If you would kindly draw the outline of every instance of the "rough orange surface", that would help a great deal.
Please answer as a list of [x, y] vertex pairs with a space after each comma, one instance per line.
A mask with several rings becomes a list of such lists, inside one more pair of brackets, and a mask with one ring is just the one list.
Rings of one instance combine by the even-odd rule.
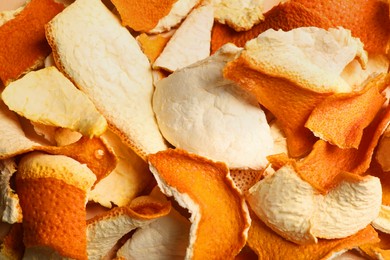
[[369, 244], [363, 245], [358, 248], [373, 259], [379, 259], [378, 254], [382, 255], [382, 259], [390, 259], [390, 234], [388, 234], [378, 231], [378, 235], [380, 239], [379, 243]]
[[228, 169], [226, 165], [222, 163], [216, 163], [201, 157], [195, 155], [191, 155], [183, 151], [171, 149], [148, 156], [150, 164], [157, 169], [159, 175], [170, 189], [175, 189], [181, 194], [187, 194], [193, 202], [199, 206], [199, 212], [192, 212], [193, 217], [196, 216], [200, 218], [193, 247], [193, 259], [230, 259], [237, 255], [244, 246], [246, 239], [244, 231], [249, 225], [247, 217], [243, 209], [243, 199], [237, 190], [233, 188], [232, 181], [227, 177], [228, 173]]
[[53, 17], [64, 9], [63, 5], [55, 2], [54, 0], [32, 0], [17, 17], [9, 21], [0, 27], [0, 78], [4, 85], [18, 78], [23, 74], [37, 67], [51, 51], [45, 37], [45, 31], [44, 27], [46, 23], [50, 21]]
[[286, 259], [313, 260], [328, 259], [334, 253], [339, 251], [351, 249], [358, 246], [370, 243], [374, 243], [379, 241], [376, 231], [370, 226], [368, 226], [354, 235], [343, 239], [321, 240], [316, 244], [300, 245], [290, 242], [278, 235], [269, 228], [253, 214], [251, 214], [252, 218], [252, 224], [249, 231], [248, 244], [251, 249], [257, 253], [259, 259], [285, 260]]
[[46, 246], [54, 249], [62, 256], [78, 259], [87, 259], [86, 242], [86, 225], [85, 192], [73, 186], [67, 184], [62, 181], [52, 178], [23, 179], [17, 178], [16, 183], [16, 189], [23, 212], [23, 225], [24, 233], [23, 240], [26, 247], [41, 246]]
[[157, 25], [159, 20], [169, 14], [170, 10], [171, 10], [173, 5], [177, 0], [145, 0], [141, 1], [137, 0], [112, 0], [113, 5], [114, 4], [120, 15], [122, 20], [122, 24], [131, 28], [136, 31], [146, 32], [152, 29]]

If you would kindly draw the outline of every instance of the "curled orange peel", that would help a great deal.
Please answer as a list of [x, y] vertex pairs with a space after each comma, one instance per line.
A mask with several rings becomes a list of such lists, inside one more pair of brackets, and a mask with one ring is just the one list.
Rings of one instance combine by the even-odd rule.
[[348, 172], [360, 175], [364, 174], [369, 168], [376, 147], [380, 137], [386, 128], [390, 121], [390, 106], [381, 110], [373, 121], [364, 131], [362, 139], [358, 149], [352, 148], [346, 149], [342, 149], [336, 146], [330, 144], [322, 140], [318, 140], [314, 146], [310, 154], [302, 160], [296, 163], [296, 168], [301, 177], [321, 192], [325, 192], [336, 185], [335, 178], [343, 172]]
[[221, 163], [216, 163], [196, 155], [190, 154], [182, 150], [176, 150], [170, 149], [149, 156], [148, 158], [151, 170], [154, 175], [161, 190], [168, 196], [174, 196], [175, 200], [183, 207], [187, 208], [191, 214], [190, 220], [192, 224], [190, 232], [190, 243], [187, 249], [186, 258], [199, 259], [211, 258], [218, 259], [227, 259], [232, 258], [238, 254], [245, 244], [250, 221], [245, 202], [229, 176], [229, 171], [225, 164]]
[[274, 259], [309, 259], [314, 260], [327, 259], [336, 253], [345, 251], [361, 245], [378, 242], [379, 241], [377, 233], [370, 225], [353, 235], [343, 239], [321, 240], [316, 243], [305, 245], [298, 245], [288, 241], [278, 235], [269, 228], [251, 212], [252, 222], [248, 237], [248, 246], [257, 254], [259, 259], [268, 259], [270, 255]]
[[164, 199], [156, 198], [149, 196], [142, 196], [136, 198], [128, 205], [121, 207], [116, 207], [92, 218], [92, 219], [87, 220], [87, 251], [89, 259], [100, 259], [107, 255], [119, 240], [126, 234], [135, 229], [146, 225], [160, 217], [166, 216], [171, 211], [171, 203]]
[[326, 141], [341, 148], [358, 148], [363, 134], [363, 129], [369, 125], [381, 108], [386, 99], [382, 92], [389, 83], [390, 79], [389, 75], [382, 74], [370, 80], [361, 91], [346, 93], [337, 93], [327, 98], [312, 111], [305, 125], [308, 128], [317, 136]]
[[242, 88], [255, 96], [257, 101], [273, 113], [278, 120], [287, 138], [287, 144], [289, 155], [293, 157], [299, 157], [307, 154], [316, 140], [316, 138], [309, 129], [305, 128], [304, 125], [313, 109], [327, 97], [333, 94], [332, 92], [317, 92], [309, 89], [283, 78], [265, 74], [256, 66], [256, 62], [244, 52], [235, 60], [228, 63], [224, 70], [224, 77], [234, 81]]
[[294, 28], [317, 25], [317, 27], [326, 28], [330, 27], [331, 23], [327, 18], [323, 17], [317, 12], [309, 10], [303, 5], [294, 1], [289, 1], [283, 4], [280, 4], [272, 9], [264, 15], [264, 20], [247, 31], [238, 32], [226, 25], [216, 22], [215, 22], [212, 30], [211, 51], [213, 53], [219, 49], [223, 45], [229, 42], [233, 43], [239, 47], [243, 47], [247, 41], [256, 37], [261, 33], [271, 28], [276, 30], [280, 29], [287, 31]]

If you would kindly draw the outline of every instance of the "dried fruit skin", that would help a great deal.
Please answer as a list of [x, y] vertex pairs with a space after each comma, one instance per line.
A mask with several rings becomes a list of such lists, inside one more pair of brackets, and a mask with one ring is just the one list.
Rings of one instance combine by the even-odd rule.
[[243, 200], [236, 189], [232, 185], [232, 180], [227, 178], [228, 170], [225, 164], [221, 163], [215, 163], [201, 157], [189, 154], [182, 150], [174, 150], [170, 149], [165, 151], [154, 154], [148, 157], [151, 169], [156, 178], [160, 188], [165, 193], [170, 196], [174, 196], [177, 201], [184, 207], [188, 208], [192, 214], [190, 219], [192, 223], [190, 238], [190, 244], [187, 250], [186, 258], [199, 259], [211, 258], [218, 259], [228, 259], [236, 256], [245, 244], [246, 238], [246, 229], [249, 227], [248, 218]]
[[4, 85], [7, 85], [9, 82], [18, 78], [23, 74], [43, 63], [44, 58], [51, 52], [50, 47], [45, 38], [45, 24], [64, 9], [63, 5], [52, 0], [32, 0], [16, 18], [9, 21], [0, 27], [0, 37], [1, 41], [0, 50], [0, 78]]

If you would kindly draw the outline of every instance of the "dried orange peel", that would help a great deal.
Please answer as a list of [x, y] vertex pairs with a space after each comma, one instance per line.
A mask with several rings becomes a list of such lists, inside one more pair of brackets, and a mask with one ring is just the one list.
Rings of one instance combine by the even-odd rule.
[[0, 246], [0, 258], [5, 259], [22, 259], [25, 248], [24, 244], [23, 243], [23, 228], [21, 223], [17, 224], [15, 224], [11, 226], [8, 232], [2, 241], [1, 245]]
[[115, 0], [111, 1], [115, 6], [121, 16], [122, 24], [131, 28], [136, 31], [140, 31], [145, 32], [150, 30], [157, 26], [160, 19], [169, 14], [171, 10], [174, 3], [179, 0], [155, 0], [139, 1], [135, 0], [133, 1]]
[[18, 78], [25, 73], [42, 65], [45, 57], [50, 54], [50, 47], [45, 38], [45, 24], [64, 9], [64, 5], [52, 0], [33, 0], [24, 7], [24, 8], [15, 18], [8, 21], [0, 27], [0, 38], [2, 43], [0, 49], [0, 79], [5, 85]]
[[388, 108], [381, 110], [373, 121], [364, 131], [361, 143], [360, 144], [359, 149], [349, 148], [351, 149], [342, 149], [336, 146], [334, 146], [322, 140], [317, 141], [309, 155], [297, 163], [297, 170], [302, 178], [308, 182], [319, 191], [325, 193], [337, 183], [337, 176], [343, 172], [350, 172], [356, 174], [363, 175], [369, 168], [375, 149], [382, 134], [390, 122], [390, 108]]
[[[237, 83], [240, 87], [256, 96], [258, 102], [272, 112], [278, 120], [287, 138], [287, 145], [290, 156], [298, 157], [307, 155], [316, 139], [313, 134], [304, 126], [314, 108], [324, 101], [327, 97], [339, 92], [351, 92], [351, 87], [339, 76], [346, 65], [356, 57], [364, 66], [367, 57], [359, 40], [351, 37], [350, 33], [341, 28], [327, 31], [311, 27], [292, 30], [288, 32], [270, 30], [259, 35], [259, 37], [246, 43], [245, 49], [238, 58], [228, 63], [224, 70], [224, 76]], [[297, 40], [305, 35], [313, 38], [310, 44], [302, 40]], [[307, 52], [313, 52], [313, 60], [303, 55], [305, 48]], [[323, 37], [326, 37], [331, 45], [323, 46]], [[323, 61], [326, 61], [327, 65], [323, 67]]]
[[[115, 168], [111, 168], [109, 174], [103, 175], [101, 179], [90, 192], [88, 197], [89, 201], [93, 201], [105, 207], [110, 208], [114, 205], [119, 206], [125, 206], [131, 202], [142, 191], [150, 184], [153, 178], [152, 174], [148, 171], [148, 164], [138, 156], [120, 140], [120, 138], [110, 131], [107, 131], [102, 137], [109, 145], [113, 150], [118, 161]], [[103, 153], [100, 160], [104, 161], [109, 155]], [[99, 167], [99, 166], [95, 161], [92, 166]], [[111, 162], [110, 161], [110, 166], [116, 165]], [[103, 169], [101, 165], [99, 169]]]
[[198, 156], [189, 154], [186, 151], [169, 149], [149, 156], [148, 158], [151, 170], [155, 177], [162, 192], [169, 196], [173, 196], [176, 201], [183, 207], [188, 209], [191, 214], [190, 220], [192, 224], [190, 232], [190, 240], [186, 254], [186, 258], [201, 259], [207, 258], [211, 256], [217, 259], [222, 259], [233, 258], [244, 247], [250, 222], [250, 220], [245, 202], [231, 180], [228, 169], [224, 163], [216, 163]]
[[99, 136], [104, 133], [107, 128], [107, 123], [104, 117], [98, 112], [93, 104], [84, 93], [78, 90], [69, 79], [68, 79], [54, 67], [48, 67], [43, 69], [29, 73], [22, 78], [9, 84], [1, 94], [1, 97], [4, 102], [11, 110], [32, 121], [51, 126], [66, 128], [79, 132], [87, 137]]
[[337, 186], [330, 190], [324, 195], [319, 194], [309, 183], [300, 178], [295, 169], [287, 164], [271, 175], [266, 177], [249, 189], [246, 196], [248, 203], [259, 218], [264, 221], [266, 225], [285, 238], [298, 244], [308, 244], [318, 242], [318, 238], [324, 238], [328, 239], [343, 238], [354, 234], [365, 227], [378, 217], [380, 209], [382, 192], [379, 178], [371, 176], [361, 177], [357, 175], [343, 173], [341, 180]]
[[214, 19], [212, 5], [205, 5], [194, 9], [186, 18], [180, 26], [174, 33], [167, 43], [163, 51], [155, 61], [153, 64], [153, 68], [160, 68], [171, 72], [190, 65], [196, 62], [206, 58], [210, 55], [210, 46], [211, 30]]
[[88, 165], [96, 175], [98, 180], [99, 180], [108, 175], [116, 166], [117, 158], [111, 147], [104, 141], [100, 138], [95, 137], [91, 139], [87, 137], [83, 137], [76, 142], [63, 146], [56, 146], [41, 142], [38, 142], [28, 137], [22, 128], [17, 116], [2, 103], [0, 103], [0, 132], [5, 138], [0, 138], [0, 159], [6, 159], [33, 151], [43, 151], [51, 154], [64, 155], [68, 156]]
[[369, 257], [373, 259], [389, 259], [390, 255], [390, 235], [385, 233], [379, 232], [378, 233], [378, 234], [380, 241], [375, 243], [369, 243], [361, 245], [358, 249], [364, 254]]
[[332, 144], [344, 149], [351, 148], [358, 148], [363, 135], [363, 131], [373, 120], [384, 103], [386, 99], [382, 93], [385, 88], [390, 84], [390, 76], [382, 74], [372, 79], [369, 79], [363, 90], [357, 92], [347, 93], [341, 93], [330, 96], [313, 109], [305, 125], [309, 129], [318, 137]]
[[179, 212], [172, 208], [169, 214], [154, 221], [136, 230], [132, 237], [117, 251], [117, 258], [122, 259], [141, 259], [147, 255], [149, 259], [166, 258], [166, 259], [179, 258], [184, 259], [189, 240], [190, 224], [189, 220], [182, 216]]
[[88, 192], [97, 178], [88, 167], [68, 157], [59, 155], [48, 155], [35, 152], [28, 155], [24, 156], [18, 166], [18, 173], [16, 177], [16, 190], [18, 194], [23, 214], [23, 240], [26, 247], [25, 257], [31, 254], [43, 257], [47, 254], [58, 254], [64, 257], [68, 257], [80, 259], [87, 259], [86, 218], [86, 201]]
[[107, 255], [109, 252], [119, 240], [124, 235], [137, 228], [147, 225], [158, 218], [165, 216], [171, 211], [171, 203], [165, 200], [158, 199], [150, 196], [141, 196], [143, 197], [138, 197], [128, 205], [123, 207], [116, 207], [106, 212], [96, 216], [87, 221], [87, 245], [88, 259], [100, 259]]
[[[58, 69], [69, 77], [81, 91], [85, 93], [94, 104], [99, 112], [106, 118], [110, 129], [120, 136], [123, 141], [128, 145], [140, 156], [145, 159], [147, 155], [168, 148], [160, 133], [153, 113], [151, 101], [154, 90], [150, 63], [135, 39], [130, 33], [106, 7], [100, 0], [78, 0], [70, 5], [62, 12], [49, 22], [46, 27], [46, 35], [49, 43], [53, 50], [53, 56]], [[98, 46], [94, 42], [99, 42]]]
[[[301, 0], [299, 1], [288, 1], [275, 7], [268, 12], [264, 14], [264, 21], [259, 24], [254, 26], [251, 30], [244, 32], [237, 32], [226, 25], [218, 23], [214, 25], [212, 37], [212, 52], [214, 52], [227, 42], [231, 42], [241, 47], [244, 46], [245, 42], [255, 37], [268, 29], [272, 28], [276, 30], [281, 29], [287, 31], [296, 28], [308, 26], [313, 26], [326, 29], [333, 28], [341, 26], [352, 31], [352, 35], [361, 39], [365, 46], [366, 50], [372, 53], [378, 53], [383, 54], [387, 52], [387, 48], [390, 36], [389, 30], [390, 26], [389, 9], [388, 4], [383, 1], [372, 0], [366, 1], [328, 1], [324, 0], [312, 1]], [[375, 34], [379, 37], [370, 37]]]
[[136, 38], [141, 47], [142, 50], [148, 58], [151, 63], [153, 63], [157, 59], [164, 49], [164, 48], [171, 37], [172, 36], [165, 36], [160, 34], [154, 35], [150, 35], [143, 33]]
[[289, 242], [278, 235], [269, 228], [251, 212], [252, 222], [248, 237], [248, 246], [257, 254], [259, 259], [267, 259], [270, 255], [274, 259], [303, 259], [312, 260], [329, 259], [338, 255], [350, 249], [352, 249], [362, 245], [375, 243], [379, 241], [377, 232], [370, 226], [369, 226], [349, 237], [341, 239], [327, 240], [319, 240], [319, 242], [315, 244], [305, 245], [299, 245]]

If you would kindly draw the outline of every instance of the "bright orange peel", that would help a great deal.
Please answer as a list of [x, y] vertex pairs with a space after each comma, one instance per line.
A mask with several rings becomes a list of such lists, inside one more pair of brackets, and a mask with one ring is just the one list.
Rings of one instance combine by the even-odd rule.
[[363, 134], [363, 129], [369, 125], [381, 108], [386, 99], [381, 92], [386, 88], [390, 81], [390, 77], [382, 74], [370, 80], [369, 80], [363, 90], [357, 92], [345, 93], [338, 93], [327, 98], [312, 111], [305, 125], [308, 128], [317, 136], [326, 141], [341, 148], [358, 148]]
[[291, 259], [314, 260], [327, 259], [339, 252], [342, 252], [356, 247], [361, 245], [378, 242], [379, 240], [376, 231], [370, 226], [349, 237], [341, 239], [325, 240], [319, 240], [318, 243], [306, 245], [298, 245], [285, 240], [270, 229], [260, 220], [253, 214], [251, 214], [252, 220], [252, 224], [249, 231], [248, 242], [249, 247], [258, 255], [259, 259], [268, 259], [271, 255], [273, 259]]
[[250, 221], [245, 202], [231, 180], [228, 169], [224, 163], [216, 163], [196, 155], [189, 154], [182, 150], [177, 150], [170, 149], [153, 155], [149, 155], [148, 159], [152, 172], [156, 178], [160, 188], [167, 196], [174, 196], [175, 200], [183, 207], [187, 208], [191, 214], [190, 220], [192, 224], [190, 235], [190, 243], [187, 249], [186, 258], [203, 259], [212, 257], [215, 259], [225, 259], [232, 258], [239, 253], [244, 246]]
[[136, 31], [140, 31], [144, 32], [153, 29], [158, 23], [160, 19], [168, 15], [174, 3], [179, 0], [150, 0], [144, 1], [130, 0], [113, 0], [112, 2], [115, 6], [121, 16], [122, 24], [131, 28]]

